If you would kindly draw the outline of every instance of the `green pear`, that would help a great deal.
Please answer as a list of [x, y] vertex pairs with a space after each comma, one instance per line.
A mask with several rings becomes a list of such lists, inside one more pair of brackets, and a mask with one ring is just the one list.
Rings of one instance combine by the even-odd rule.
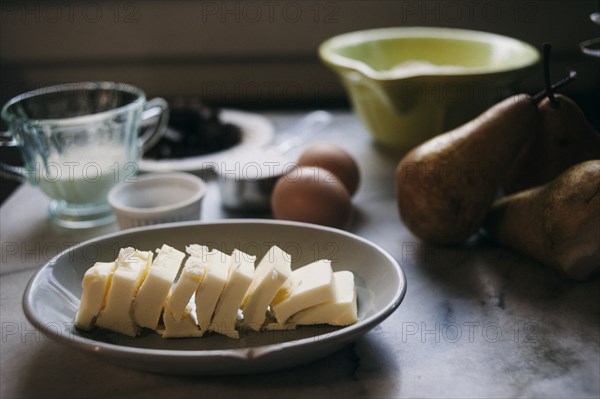
[[435, 137], [410, 151], [400, 162], [396, 170], [396, 197], [401, 218], [408, 229], [421, 239], [444, 244], [461, 242], [479, 230], [505, 176], [531, 135], [538, 122], [539, 111], [535, 102], [528, 95], [517, 95], [508, 98], [492, 107], [471, 121], [453, 130]]
[[574, 279], [583, 279], [600, 270], [600, 160], [591, 160], [573, 166], [546, 185], [536, 187], [501, 198], [494, 203], [486, 219], [485, 228], [491, 238], [501, 244], [562, 272]]
[[547, 96], [538, 105], [540, 112], [540, 125], [508, 174], [504, 186], [504, 192], [510, 193], [547, 183], [571, 166], [587, 160], [600, 159], [600, 133], [593, 128], [577, 104], [569, 98], [560, 94], [555, 94], [558, 105], [554, 106]]

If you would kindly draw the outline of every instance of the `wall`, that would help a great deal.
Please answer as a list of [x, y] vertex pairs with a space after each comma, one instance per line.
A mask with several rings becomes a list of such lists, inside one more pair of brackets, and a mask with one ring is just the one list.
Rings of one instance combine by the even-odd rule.
[[[3, 1], [0, 16], [0, 63], [2, 78], [0, 97], [3, 101], [23, 90], [65, 81], [108, 80], [126, 81], [143, 87], [150, 95], [175, 96], [199, 95], [208, 102], [226, 104], [242, 104], [247, 107], [318, 105], [338, 104], [345, 98], [337, 79], [317, 60], [317, 47], [325, 39], [336, 34], [353, 30], [389, 26], [447, 26], [485, 30], [520, 38], [538, 46], [546, 40], [554, 45], [553, 76], [561, 76], [566, 67], [575, 67], [582, 77], [569, 90], [577, 93], [598, 90], [599, 70], [597, 61], [582, 55], [578, 47], [579, 42], [599, 35], [600, 27], [592, 24], [588, 17], [598, 6], [595, 0], [558, 0], [370, 1], [259, 0], [255, 1], [57, 1], [45, 2]], [[532, 76], [525, 86], [537, 90], [542, 82], [541, 73]]]

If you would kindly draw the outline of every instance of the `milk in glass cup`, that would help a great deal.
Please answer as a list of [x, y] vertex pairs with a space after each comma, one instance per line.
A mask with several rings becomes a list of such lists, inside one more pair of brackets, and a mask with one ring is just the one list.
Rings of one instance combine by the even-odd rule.
[[[115, 219], [107, 200], [108, 191], [118, 183], [135, 179], [138, 170], [137, 162], [144, 148], [148, 148], [158, 140], [166, 128], [168, 116], [168, 107], [165, 99], [157, 98], [147, 101], [143, 91], [129, 84], [109, 82], [85, 82], [53, 86], [24, 93], [12, 99], [3, 107], [1, 115], [8, 125], [10, 132], [3, 133], [1, 145], [19, 147], [24, 160], [24, 167], [15, 167], [0, 163], [0, 172], [11, 177], [39, 186], [44, 193], [52, 199], [49, 210], [51, 219], [60, 226], [72, 228], [86, 228], [112, 223]], [[142, 122], [150, 125], [141, 137], [138, 133]]]

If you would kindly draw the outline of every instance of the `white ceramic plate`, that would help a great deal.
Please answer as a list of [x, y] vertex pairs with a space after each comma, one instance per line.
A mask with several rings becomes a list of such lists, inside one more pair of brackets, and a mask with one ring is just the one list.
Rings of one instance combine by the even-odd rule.
[[[36, 328], [56, 340], [104, 359], [125, 366], [147, 371], [174, 374], [230, 374], [268, 371], [298, 365], [326, 356], [353, 341], [387, 318], [400, 305], [406, 290], [405, 276], [396, 260], [381, 248], [363, 238], [340, 230], [302, 223], [265, 220], [227, 220], [211, 223], [182, 223], [153, 226], [123, 231], [85, 242], [62, 253], [48, 263], [31, 279], [24, 294], [23, 305], [26, 316]], [[120, 247], [131, 246], [145, 250], [152, 250], [166, 243], [180, 249], [195, 241], [229, 253], [235, 247], [260, 258], [274, 243], [292, 255], [292, 269], [322, 257], [331, 259], [334, 270], [349, 270], [354, 273], [357, 286], [359, 322], [347, 327], [317, 326], [305, 326], [286, 331], [242, 332], [239, 341], [210, 333], [202, 338], [164, 339], [148, 330], [139, 337], [132, 338], [98, 329], [86, 333], [73, 328], [73, 322], [81, 293], [81, 283], [84, 273], [94, 262], [114, 260]]]
[[176, 171], [199, 172], [208, 169], [213, 169], [222, 162], [227, 159], [235, 159], [236, 156], [243, 154], [252, 148], [263, 147], [271, 143], [274, 136], [274, 128], [271, 122], [266, 118], [258, 114], [251, 113], [234, 110], [223, 110], [220, 114], [221, 120], [226, 123], [231, 123], [241, 128], [241, 139], [239, 143], [228, 149], [208, 154], [197, 156], [178, 159], [170, 159], [158, 160], [142, 158], [139, 162], [139, 170], [143, 172], [157, 172]]

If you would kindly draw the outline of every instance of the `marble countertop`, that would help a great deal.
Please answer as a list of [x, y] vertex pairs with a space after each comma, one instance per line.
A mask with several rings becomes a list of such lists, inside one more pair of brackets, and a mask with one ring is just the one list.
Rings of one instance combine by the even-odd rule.
[[[373, 145], [367, 132], [351, 112], [336, 112], [334, 124], [318, 137], [337, 142], [354, 155], [361, 169], [362, 182], [354, 201], [356, 211], [350, 231], [373, 241], [391, 253], [406, 272], [408, 289], [405, 299], [396, 312], [373, 330], [339, 352], [307, 365], [265, 374], [212, 377], [182, 377], [144, 373], [103, 362], [90, 355], [60, 344], [36, 331], [25, 318], [20, 304], [26, 284], [36, 271], [56, 254], [76, 243], [117, 229], [116, 225], [80, 231], [66, 230], [52, 225], [47, 218], [48, 201], [38, 189], [23, 185], [0, 208], [1, 259], [0, 298], [1, 337], [0, 344], [0, 397], [99, 397], [106, 398], [167, 397], [272, 397], [283, 398], [358, 397], [441, 397], [472, 398], [539, 397], [599, 398], [600, 394], [600, 279], [582, 283], [569, 282], [542, 266], [481, 239], [476, 239], [461, 247], [438, 247], [425, 244], [409, 233], [401, 223], [396, 209], [393, 176], [398, 159]], [[221, 210], [217, 185], [210, 181], [202, 216], [205, 221], [231, 216]], [[301, 112], [265, 113], [279, 129], [301, 118]]]

